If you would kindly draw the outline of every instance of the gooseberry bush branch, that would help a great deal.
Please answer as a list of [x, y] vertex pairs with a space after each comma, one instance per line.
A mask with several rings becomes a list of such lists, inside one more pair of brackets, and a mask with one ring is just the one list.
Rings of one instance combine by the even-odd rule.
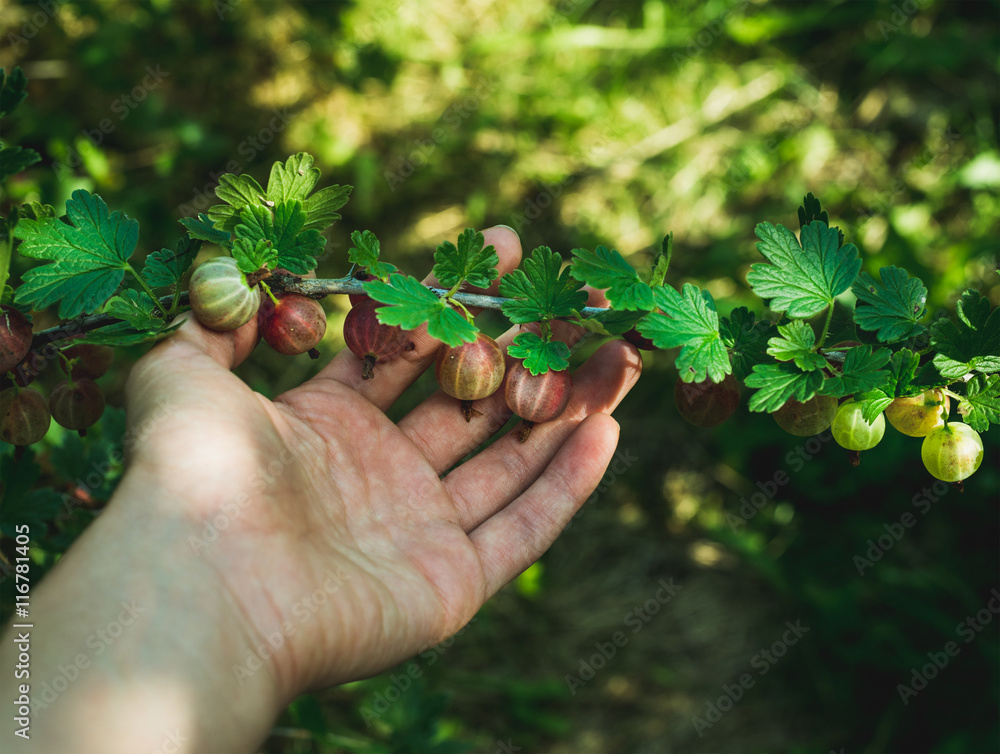
[[[378, 235], [367, 229], [351, 232], [350, 271], [335, 279], [308, 279], [328, 243], [323, 233], [339, 221], [352, 187], [337, 184], [317, 189], [322, 174], [310, 154], [299, 153], [273, 165], [265, 188], [248, 174], [223, 174], [215, 193], [221, 202], [195, 217], [180, 219], [185, 234], [170, 247], [151, 251], [138, 266], [139, 224], [88, 191], [74, 191], [64, 211], [34, 202], [17, 208], [2, 222], [2, 246], [36, 262], [2, 301], [8, 320], [52, 307], [65, 322], [28, 338], [11, 323], [1, 327], [5, 402], [0, 410], [15, 414], [19, 391], [32, 378], [32, 352], [42, 346], [127, 346], [168, 337], [179, 325], [175, 317], [190, 307], [205, 326], [227, 331], [257, 317], [265, 340], [280, 353], [314, 355], [327, 325], [319, 300], [330, 294], [350, 294], [356, 314], [345, 323], [345, 340], [361, 361], [364, 378], [376, 378], [374, 367], [408, 348], [408, 333], [421, 327], [442, 343], [436, 370], [443, 389], [463, 401], [467, 420], [476, 415], [469, 405], [502, 385], [504, 365], [492, 340], [479, 331], [470, 308], [495, 309], [521, 328], [506, 353], [525, 373], [507, 393], [512, 410], [555, 419], [538, 408], [543, 375], [570, 369], [571, 352], [551, 327], [557, 320], [576, 324], [597, 337], [623, 337], [647, 349], [676, 352], [678, 410], [696, 424], [712, 426], [728, 417], [740, 401], [740, 384], [750, 389], [749, 411], [770, 413], [793, 434], [821, 432], [832, 426], [835, 438], [855, 453], [877, 444], [887, 409], [921, 398], [936, 418], [922, 436], [948, 426], [947, 400], [954, 400], [960, 418], [977, 434], [1000, 421], [1000, 316], [978, 290], [963, 291], [953, 313], [928, 313], [926, 284], [897, 266], [883, 266], [876, 276], [863, 271], [861, 255], [811, 193], [798, 209], [799, 230], [763, 221], [754, 230], [761, 260], [751, 266], [746, 282], [766, 306], [756, 313], [744, 305], [721, 310], [710, 293], [689, 282], [668, 281], [674, 237], [667, 233], [647, 270], [638, 270], [617, 250], [604, 246], [571, 249], [568, 258], [543, 245], [498, 282], [499, 297], [471, 292], [497, 283], [499, 255], [471, 227], [435, 249], [432, 287], [383, 260]], [[607, 308], [587, 307], [588, 288], [604, 290]], [[568, 400], [570, 383], [559, 382], [557, 405]], [[490, 373], [463, 376], [466, 361]], [[9, 260], [0, 255], [0, 281], [8, 276]], [[725, 411], [702, 411], [698, 403], [711, 402]], [[830, 346], [826, 340], [835, 329], [843, 339]], [[217, 255], [188, 272], [210, 250]]]

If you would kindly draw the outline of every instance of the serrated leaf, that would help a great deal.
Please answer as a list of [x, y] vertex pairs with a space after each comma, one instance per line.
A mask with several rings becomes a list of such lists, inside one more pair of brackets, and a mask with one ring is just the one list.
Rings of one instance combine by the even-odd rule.
[[475, 340], [478, 329], [462, 315], [437, 296], [414, 277], [395, 273], [389, 277], [389, 282], [371, 281], [364, 284], [365, 291], [373, 299], [388, 305], [377, 308], [377, 318], [384, 324], [399, 326], [406, 330], [414, 330], [426, 322], [428, 334], [448, 345], [455, 346]]
[[967, 392], [958, 405], [959, 412], [973, 429], [978, 432], [984, 432], [988, 430], [991, 423], [996, 424], [1000, 423], [1000, 375], [995, 374], [988, 376], [980, 374], [971, 379], [967, 385]]
[[719, 329], [721, 338], [729, 353], [734, 375], [739, 380], [744, 381], [758, 363], [774, 363], [774, 358], [767, 353], [767, 347], [769, 340], [777, 331], [773, 324], [767, 320], [756, 321], [756, 315], [746, 307], [738, 307], [731, 312], [730, 317], [721, 319]]
[[838, 232], [818, 220], [801, 228], [801, 245], [792, 232], [780, 225], [760, 222], [755, 232], [760, 241], [756, 247], [771, 264], [759, 263], [752, 265], [747, 280], [757, 295], [764, 299], [770, 299], [770, 307], [777, 312], [786, 312], [790, 318], [810, 318], [833, 304], [835, 297], [849, 288], [857, 276], [861, 266], [857, 248], [852, 244], [839, 245]]
[[93, 312], [101, 306], [120, 286], [138, 238], [138, 224], [119, 211], [111, 213], [102, 199], [83, 190], [76, 190], [67, 204], [67, 214], [71, 224], [52, 218], [34, 220], [22, 219], [13, 233], [22, 240], [18, 250], [23, 256], [51, 260], [51, 264], [33, 268], [22, 276], [23, 282], [17, 292], [17, 300], [40, 310], [60, 301], [59, 316], [68, 319]]
[[580, 248], [571, 250], [574, 257], [570, 267], [571, 275], [578, 280], [597, 289], [607, 289], [606, 296], [616, 310], [649, 311], [654, 308], [652, 287], [641, 279], [637, 271], [615, 250], [599, 245], [594, 252]]
[[288, 157], [285, 163], [275, 162], [272, 167], [267, 186], [267, 199], [276, 204], [297, 199], [304, 202], [319, 180], [321, 173], [320, 168], [313, 167], [314, 159], [311, 155], [303, 152]]
[[323, 188], [304, 201], [303, 208], [306, 214], [306, 222], [302, 230], [314, 230], [321, 231], [331, 226], [337, 221], [341, 219], [341, 215], [336, 211], [347, 203], [352, 189], [350, 185], [334, 185]]
[[880, 268], [881, 283], [876, 281], [866, 273], [861, 273], [851, 288], [857, 299], [869, 305], [856, 307], [854, 313], [854, 322], [864, 330], [876, 332], [881, 341], [890, 343], [918, 336], [927, 329], [917, 321], [925, 314], [927, 290], [920, 279], [911, 276], [903, 269], [893, 266]]
[[40, 161], [41, 157], [35, 150], [28, 148], [24, 148], [17, 146], [0, 148], [0, 180], [4, 180], [10, 176], [15, 175], [31, 165]]
[[492, 245], [484, 247], [484, 235], [468, 227], [459, 236], [457, 246], [449, 241], [445, 241], [437, 247], [434, 256], [435, 264], [431, 273], [440, 283], [443, 288], [449, 289], [467, 283], [476, 288], [487, 288], [498, 275], [497, 265], [500, 259]]
[[147, 256], [141, 275], [148, 285], [153, 288], [179, 285], [184, 275], [193, 262], [201, 246], [201, 241], [196, 239], [182, 238], [177, 244], [174, 250], [164, 248]]
[[[828, 212], [822, 209], [820, 201], [810, 192], [803, 198], [803, 203], [798, 209], [798, 217], [800, 224], [800, 228], [814, 221], [818, 220], [829, 226], [830, 225]], [[838, 228], [834, 228], [838, 233], [838, 237], [839, 245], [843, 246], [845, 238], [844, 233]]]
[[125, 289], [118, 295], [111, 298], [105, 307], [105, 313], [128, 322], [135, 330], [159, 330], [165, 322], [157, 315], [160, 313], [159, 304], [143, 291], [131, 289]]
[[965, 291], [957, 304], [958, 323], [945, 319], [937, 321], [931, 328], [931, 342], [937, 352], [933, 360], [934, 365], [943, 377], [951, 381], [959, 379], [969, 372], [976, 371], [987, 374], [1000, 371], [1000, 316], [996, 310], [990, 311], [990, 302], [973, 288]]
[[779, 325], [777, 329], [781, 336], [771, 338], [767, 347], [767, 353], [779, 361], [794, 361], [797, 366], [804, 371], [811, 371], [824, 368], [828, 365], [825, 358], [813, 350], [815, 345], [815, 335], [812, 327], [802, 320], [795, 320], [786, 325]]
[[348, 253], [351, 262], [365, 269], [378, 280], [386, 281], [391, 274], [398, 270], [394, 265], [379, 261], [380, 253], [380, 243], [372, 231], [366, 230], [362, 231], [352, 231], [351, 238], [353, 246]]
[[758, 389], [750, 398], [748, 408], [754, 412], [774, 412], [792, 398], [800, 402], [805, 402], [812, 398], [823, 383], [823, 375], [821, 371], [804, 372], [788, 362], [773, 364], [759, 364], [754, 367], [752, 372], [745, 380], [746, 386]]
[[231, 239], [230, 233], [217, 229], [210, 219], [209, 216], [203, 213], [199, 213], [196, 218], [182, 218], [179, 222], [188, 231], [188, 235], [192, 238], [209, 242], [223, 247], [228, 249], [230, 245]]
[[244, 238], [238, 238], [233, 244], [232, 255], [237, 264], [238, 269], [245, 274], [252, 274], [263, 268], [273, 271], [278, 265], [278, 252], [269, 240], [261, 239], [255, 242]]
[[519, 324], [569, 317], [586, 305], [588, 295], [582, 288], [582, 283], [571, 276], [569, 267], [562, 269], [562, 256], [543, 246], [535, 249], [529, 258], [524, 261], [523, 268], [508, 273], [500, 281], [499, 292], [501, 296], [511, 299], [502, 303], [502, 312], [512, 323]]
[[840, 397], [862, 393], [884, 385], [889, 375], [889, 370], [883, 368], [889, 361], [892, 352], [887, 348], [879, 348], [873, 352], [870, 345], [862, 345], [850, 349], [841, 368], [840, 374], [826, 379], [819, 390], [821, 394]]
[[315, 255], [319, 255], [327, 242], [316, 229], [303, 231], [305, 216], [300, 200], [277, 203], [272, 214], [269, 208], [258, 206], [246, 206], [241, 214], [241, 222], [234, 229], [236, 238], [250, 240], [256, 245], [259, 240], [270, 241], [278, 255], [277, 266], [297, 275], [304, 275], [316, 267]]
[[0, 67], [0, 117], [8, 115], [14, 111], [23, 101], [26, 97], [27, 79], [23, 71], [19, 66], [15, 66], [8, 75], [4, 68]]
[[228, 173], [222, 175], [215, 190], [216, 195], [226, 203], [214, 206], [208, 209], [208, 216], [214, 225], [216, 229], [228, 233], [232, 233], [241, 220], [241, 214], [247, 206], [263, 206], [266, 200], [266, 193], [256, 180], [248, 174], [237, 175]]
[[681, 346], [681, 351], [676, 360], [676, 365], [685, 382], [702, 382], [708, 377], [714, 382], [719, 382], [732, 371], [726, 348], [719, 335], [719, 317], [710, 295], [691, 284], [683, 284], [683, 295], [667, 284], [653, 290], [654, 305], [663, 311], [648, 314], [640, 323], [637, 328], [641, 335], [653, 341], [657, 348], [666, 349]]
[[564, 342], [556, 340], [545, 341], [539, 335], [529, 332], [524, 332], [516, 336], [513, 342], [508, 348], [508, 354], [512, 357], [523, 360], [523, 365], [534, 375], [542, 374], [550, 370], [561, 371], [569, 367], [570, 349]]

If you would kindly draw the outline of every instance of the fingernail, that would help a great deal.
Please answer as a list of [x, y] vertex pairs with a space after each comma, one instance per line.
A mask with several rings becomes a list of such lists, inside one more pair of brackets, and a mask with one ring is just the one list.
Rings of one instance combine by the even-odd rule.
[[503, 224], [498, 224], [491, 227], [490, 229], [499, 228], [503, 228], [508, 230], [517, 235], [517, 231], [511, 227], [507, 225]]

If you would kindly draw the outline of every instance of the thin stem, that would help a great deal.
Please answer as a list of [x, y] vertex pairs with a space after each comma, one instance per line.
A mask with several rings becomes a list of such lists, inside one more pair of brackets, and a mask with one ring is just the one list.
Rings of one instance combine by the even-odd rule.
[[270, 298], [276, 307], [279, 303], [277, 298], [274, 294], [269, 285], [262, 280], [259, 283], [259, 284]]
[[828, 308], [828, 311], [824, 326], [817, 344], [817, 348], [821, 347], [825, 341], [831, 324], [834, 310], [834, 305], [832, 302]]
[[[158, 302], [161, 300], [149, 286], [141, 276], [130, 264], [126, 263], [126, 268], [135, 278], [138, 282], [140, 286], [154, 302]], [[168, 310], [163, 309], [161, 304], [161, 310], [165, 312]]]
[[[362, 282], [350, 277], [331, 279], [305, 279], [284, 275], [274, 275], [268, 279], [268, 286], [275, 291], [294, 293], [317, 299], [333, 294], [366, 294]], [[119, 322], [118, 318], [104, 314], [87, 315], [34, 334], [32, 351], [39, 346]], [[467, 307], [500, 310], [503, 304], [511, 299], [472, 293], [454, 293], [450, 299]], [[585, 307], [579, 312], [584, 319], [609, 311], [599, 307]], [[157, 299], [163, 312], [169, 311], [172, 297], [167, 296]], [[180, 307], [188, 304], [188, 292], [183, 292], [179, 298]], [[436, 288], [429, 289], [441, 298], [445, 297], [449, 291]]]

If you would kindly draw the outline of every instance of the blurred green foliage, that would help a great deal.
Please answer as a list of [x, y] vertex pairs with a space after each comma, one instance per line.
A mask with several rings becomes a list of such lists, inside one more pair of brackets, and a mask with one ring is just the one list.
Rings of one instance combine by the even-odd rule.
[[[349, 231], [369, 227], [379, 235], [387, 259], [418, 275], [430, 266], [434, 246], [468, 226], [512, 225], [529, 249], [615, 246], [641, 267], [667, 230], [676, 234], [671, 282], [691, 281], [711, 291], [723, 309], [759, 305], [744, 281], [755, 250], [753, 226], [764, 219], [792, 226], [801, 196], [812, 190], [862, 253], [867, 272], [895, 263], [925, 280], [932, 308], [951, 305], [964, 287], [976, 287], [999, 305], [998, 3], [937, 0], [844, 2], [826, 0], [530, 1], [87, 0], [43, 3], [14, 0], [0, 7], [0, 65], [24, 67], [31, 93], [2, 138], [39, 151], [46, 159], [8, 184], [3, 206], [32, 199], [60, 205], [80, 186], [140, 220], [143, 249], [174, 245], [181, 217], [208, 207], [218, 175], [227, 170], [265, 178], [272, 162], [300, 150], [315, 154], [327, 182], [356, 186], [318, 273], [330, 277], [345, 273]], [[600, 488], [542, 562], [488, 605], [460, 637], [382, 676], [304, 697], [291, 706], [263, 750], [288, 752], [531, 751], [563, 752], [740, 751], [986, 752], [999, 750], [998, 615], [985, 609], [998, 582], [998, 437], [986, 435], [987, 458], [964, 492], [935, 493], [919, 459], [919, 441], [892, 432], [855, 470], [833, 444], [786, 436], [769, 417], [742, 412], [715, 432], [682, 425], [672, 405], [672, 356], [647, 354], [644, 377], [616, 415], [622, 425], [621, 451]], [[307, 357], [285, 360], [261, 350], [240, 372], [255, 389], [274, 395], [316, 371]], [[104, 501], [120, 470], [120, 457], [83, 502], [50, 531], [40, 566], [49, 565]], [[117, 430], [109, 424], [83, 444], [54, 428], [46, 451], [68, 479], [86, 479], [68, 461], [105, 453]], [[897, 690], [951, 640], [961, 649], [920, 693], [904, 702]], [[580, 688], [566, 684], [618, 630], [629, 640]], [[744, 673], [755, 683], [708, 728], [703, 721]], [[773, 663], [762, 657], [796, 620], [809, 631]], [[344, 303], [331, 300], [327, 354], [339, 347]], [[102, 381], [117, 406], [129, 358]], [[855, 562], [886, 535], [892, 542], [861, 575]], [[976, 614], [989, 617], [967, 645], [957, 626]], [[683, 589], [665, 605], [656, 601], [660, 581], [673, 578]], [[432, 388], [426, 378], [393, 411], [401, 415]], [[907, 511], [917, 519], [899, 538], [890, 534]], [[764, 504], [733, 523], [756, 492]], [[503, 319], [488, 314], [486, 328], [503, 329]]]

